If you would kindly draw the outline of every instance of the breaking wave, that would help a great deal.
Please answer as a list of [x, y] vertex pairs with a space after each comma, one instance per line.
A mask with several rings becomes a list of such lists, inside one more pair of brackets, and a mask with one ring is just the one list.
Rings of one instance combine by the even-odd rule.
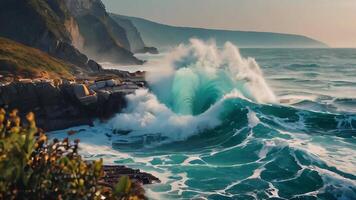
[[[104, 157], [106, 162], [124, 164], [153, 173], [161, 179], [163, 183], [146, 187], [147, 193], [152, 199], [294, 199], [351, 200], [356, 199], [356, 163], [355, 159], [356, 115], [352, 112], [330, 112], [330, 105], [319, 103], [325, 101], [349, 111], [354, 107], [354, 99], [325, 97], [308, 93], [275, 95], [268, 85], [258, 64], [253, 58], [243, 58], [236, 47], [228, 42], [221, 50], [212, 42], [208, 43], [192, 39], [190, 45], [182, 45], [159, 61], [149, 64], [154, 65], [146, 77], [150, 88], [139, 90], [127, 96], [128, 105], [124, 112], [117, 115], [107, 123], [97, 125], [76, 136], [82, 139], [81, 151], [88, 157]], [[321, 67], [317, 64], [310, 64], [306, 68]], [[286, 66], [296, 68], [303, 70], [301, 66]], [[279, 68], [271, 75], [278, 75]], [[313, 82], [302, 82], [313, 86]]]

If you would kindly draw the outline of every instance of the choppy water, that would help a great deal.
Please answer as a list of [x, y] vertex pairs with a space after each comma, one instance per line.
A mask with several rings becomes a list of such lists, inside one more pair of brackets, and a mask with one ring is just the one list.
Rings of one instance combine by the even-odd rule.
[[[81, 139], [81, 152], [89, 159], [103, 157], [107, 163], [124, 164], [150, 172], [162, 179], [161, 184], [147, 186], [147, 194], [153, 199], [326, 199], [356, 200], [356, 49], [242, 49], [240, 54], [232, 44], [219, 49], [213, 45], [194, 40], [191, 46], [181, 47], [173, 52], [155, 58], [144, 67], [150, 71], [148, 78], [150, 90], [140, 90], [128, 97], [129, 105], [125, 113], [119, 114], [107, 123], [100, 123], [74, 136]], [[113, 134], [113, 130], [131, 130], [128, 135]], [[59, 131], [53, 136], [64, 137], [64, 131]]]

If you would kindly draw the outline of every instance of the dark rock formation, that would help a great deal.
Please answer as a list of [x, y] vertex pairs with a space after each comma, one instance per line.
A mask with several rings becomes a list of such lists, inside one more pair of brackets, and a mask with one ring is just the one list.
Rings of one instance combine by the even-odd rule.
[[[126, 106], [126, 101], [124, 97], [128, 93], [132, 92], [135, 90], [122, 88], [121, 86], [100, 88], [97, 92], [91, 91], [87, 91], [86, 86], [82, 87], [83, 85], [74, 83], [64, 83], [57, 86], [50, 82], [32, 82], [21, 82], [11, 83], [0, 87], [0, 106], [8, 110], [19, 109], [23, 116], [24, 115], [32, 110], [36, 115], [36, 120], [38, 127], [42, 128], [47, 131], [59, 130], [80, 125], [91, 125], [94, 119], [97, 118], [106, 119], [117, 113]], [[81, 86], [84, 90], [83, 92], [79, 91]]]
[[88, 57], [82, 53], [86, 53], [89, 57], [99, 61], [107, 61], [122, 64], [142, 64], [143, 62], [134, 57], [130, 50], [130, 45], [126, 35], [125, 29], [120, 26], [107, 14], [104, 6], [100, 0], [4, 0], [0, 0], [0, 37], [4, 37], [41, 50], [55, 57], [63, 60], [89, 71], [93, 69], [88, 63]]
[[153, 47], [144, 47], [143, 49], [139, 50], [138, 50], [134, 53], [146, 53], [155, 54], [159, 54], [159, 52], [157, 48]]
[[147, 184], [158, 183], [161, 181], [158, 178], [148, 173], [142, 172], [139, 170], [128, 168], [124, 166], [104, 166], [104, 173], [105, 171], [104, 182], [107, 184], [111, 186], [115, 185], [121, 176], [129, 176], [131, 180], [137, 181], [143, 184]]
[[100, 65], [94, 61], [93, 60], [89, 60], [88, 63], [88, 67], [93, 71], [101, 71], [102, 69], [101, 65]]
[[110, 188], [114, 188], [122, 176], [127, 176], [130, 178], [131, 182], [131, 189], [135, 195], [138, 199], [148, 199], [145, 194], [145, 189], [144, 191], [143, 185], [148, 184], [159, 183], [160, 181], [159, 179], [150, 174], [143, 172], [139, 170], [131, 169], [124, 166], [104, 166], [104, 176], [99, 182], [102, 186]]
[[124, 64], [142, 64], [143, 62], [134, 57], [130, 51], [131, 49], [126, 30], [115, 22], [108, 14], [103, 3], [99, 0], [64, 0], [65, 4], [72, 16], [74, 16], [79, 26], [80, 33], [84, 39], [83, 47], [82, 51], [97, 61], [106, 61]]
[[[102, 68], [93, 68], [90, 66], [88, 65], [89, 60], [91, 62], [96, 62], [88, 59], [87, 56], [83, 54], [78, 50], [68, 43], [63, 42], [59, 42], [56, 47], [53, 53], [56, 57], [69, 62], [84, 69], [88, 71], [93, 71], [95, 72], [100, 70]], [[96, 63], [96, 65], [100, 65], [98, 64]], [[92, 63], [91, 63], [92, 65], [94, 64]]]
[[65, 23], [71, 18], [63, 5], [63, 1], [51, 0], [46, 1], [42, 0], [2, 0], [0, 3], [0, 36], [8, 38], [29, 46], [37, 48], [51, 55], [88, 70], [87, 64], [88, 58], [76, 49], [72, 44], [72, 39], [70, 34], [65, 27]]

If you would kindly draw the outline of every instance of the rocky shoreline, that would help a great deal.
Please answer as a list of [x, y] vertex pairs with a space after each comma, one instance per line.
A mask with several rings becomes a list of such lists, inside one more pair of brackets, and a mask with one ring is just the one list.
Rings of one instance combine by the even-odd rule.
[[[23, 116], [30, 112], [35, 112], [37, 126], [47, 132], [52, 131], [61, 130], [82, 125], [92, 125], [95, 119], [105, 120], [120, 112], [126, 105], [125, 95], [132, 93], [137, 89], [147, 87], [144, 78], [144, 72], [131, 73], [118, 70], [102, 70], [93, 74], [88, 74], [84, 77], [79, 77], [75, 80], [30, 79], [22, 79], [7, 81], [0, 78], [0, 108], [4, 108], [9, 111], [13, 109], [19, 109], [19, 116]], [[139, 185], [157, 183], [161, 181], [149, 173], [141, 172], [140, 170], [128, 168], [124, 166], [104, 166], [105, 175], [102, 184], [113, 187], [121, 176], [128, 176]]]
[[29, 112], [34, 112], [37, 118], [36, 122], [38, 126], [48, 132], [49, 131], [61, 130], [75, 126], [84, 125], [92, 125], [94, 120], [99, 119], [104, 120], [109, 118], [120, 111], [126, 106], [125, 95], [132, 93], [137, 89], [145, 87], [144, 73], [132, 73], [116, 70], [103, 70], [100, 72], [74, 80], [29, 79], [21, 79], [7, 83], [3, 81], [0, 86], [0, 106], [8, 110], [17, 109], [20, 111], [20, 115], [24, 115]]

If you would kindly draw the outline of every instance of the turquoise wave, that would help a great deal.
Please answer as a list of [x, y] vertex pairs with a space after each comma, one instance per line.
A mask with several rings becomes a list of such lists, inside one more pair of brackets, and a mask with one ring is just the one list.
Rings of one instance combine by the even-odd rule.
[[[106, 123], [99, 123], [71, 137], [81, 139], [81, 153], [88, 159], [101, 157], [107, 164], [123, 164], [152, 173], [161, 179], [163, 183], [146, 186], [147, 195], [152, 199], [264, 199], [279, 200], [286, 199], [356, 200], [356, 115], [354, 77], [356, 73], [356, 60], [351, 59], [355, 52], [351, 50], [259, 49], [246, 49], [241, 52], [255, 57], [263, 66], [263, 73], [255, 59], [242, 57], [238, 49], [230, 43], [220, 50], [213, 44], [192, 39], [192, 44], [180, 47], [153, 65], [147, 75], [150, 90], [139, 90], [127, 96], [128, 105], [125, 110]], [[57, 136], [68, 137], [61, 132]]]

